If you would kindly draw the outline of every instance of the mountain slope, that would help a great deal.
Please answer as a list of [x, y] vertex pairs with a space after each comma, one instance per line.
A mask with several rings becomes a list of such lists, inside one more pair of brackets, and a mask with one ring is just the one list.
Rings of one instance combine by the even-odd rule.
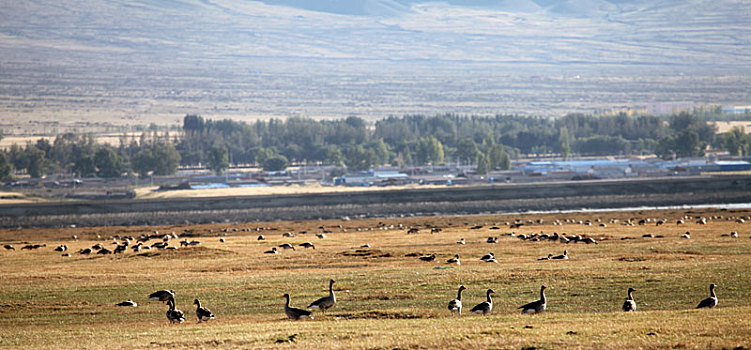
[[[746, 103], [751, 100], [748, 84], [751, 38], [751, 4], [741, 0], [706, 1], [660, 0], [471, 0], [467, 1], [375, 0], [354, 1], [334, 0], [134, 0], [56, 2], [45, 0], [0, 2], [0, 110], [3, 119], [26, 117], [54, 119], [55, 112], [116, 115], [122, 120], [151, 120], [191, 112], [221, 115], [346, 115], [383, 116], [390, 113], [472, 112], [553, 113], [665, 102], [688, 101], [700, 103]], [[530, 77], [543, 77], [556, 83], [528, 86]], [[567, 81], [572, 76], [599, 77], [586, 83]], [[740, 77], [729, 87], [718, 77]]]

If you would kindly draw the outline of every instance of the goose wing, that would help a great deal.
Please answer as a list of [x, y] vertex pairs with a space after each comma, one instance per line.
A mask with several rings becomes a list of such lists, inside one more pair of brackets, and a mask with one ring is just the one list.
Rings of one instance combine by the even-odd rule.
[[462, 307], [462, 303], [458, 299], [454, 299], [450, 301], [448, 305], [448, 309], [451, 311], [457, 311]]
[[518, 308], [524, 310], [535, 309], [535, 310], [542, 304], [541, 300], [537, 300], [523, 305]]
[[214, 317], [213, 313], [208, 309], [207, 308], [199, 307], [201, 308], [197, 308], [196, 313], [199, 319], [213, 319]]
[[485, 301], [478, 304], [471, 309], [471, 312], [488, 312], [491, 308], [491, 304], [486, 301]]
[[622, 307], [623, 311], [635, 311], [636, 307], [635, 302], [631, 300], [626, 300], [623, 305]]
[[330, 297], [332, 296], [326, 296], [318, 299], [311, 303], [308, 307], [309, 308], [316, 308], [325, 309], [330, 307], [333, 306], [334, 302], [333, 298]]
[[697, 306], [696, 308], [712, 308], [716, 306], [717, 305], [717, 301], [715, 298], [709, 297], [700, 302]]
[[311, 313], [310, 311], [300, 309], [291, 307], [289, 307], [285, 309], [285, 313], [286, 313], [288, 317], [295, 319], [310, 317]]

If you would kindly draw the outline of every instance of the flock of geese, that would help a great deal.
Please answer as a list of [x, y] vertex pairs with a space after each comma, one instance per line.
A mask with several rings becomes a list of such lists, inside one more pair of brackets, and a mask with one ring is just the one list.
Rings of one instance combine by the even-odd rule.
[[[186, 320], [185, 315], [182, 311], [176, 308], [175, 297], [175, 290], [159, 290], [149, 295], [149, 299], [155, 299], [166, 303], [168, 307], [166, 316], [170, 324], [181, 324]], [[336, 281], [332, 279], [329, 283], [329, 295], [319, 298], [308, 305], [307, 309], [316, 309], [320, 310], [324, 313], [336, 304], [336, 297], [334, 293], [333, 286]], [[296, 320], [307, 318], [313, 319], [311, 311], [295, 308], [290, 306], [291, 297], [288, 293], [281, 296], [287, 299], [284, 308], [284, 312], [287, 317], [291, 319]], [[194, 299], [194, 305], [196, 305], [196, 314], [198, 323], [215, 319], [214, 314], [207, 308], [203, 307], [199, 299]], [[130, 299], [116, 304], [116, 306], [127, 307], [138, 307], [137, 303]]]
[[[540, 287], [540, 299], [525, 304], [519, 307], [522, 314], [536, 314], [544, 312], [547, 306], [547, 299], [545, 295], [546, 285]], [[479, 303], [471, 309], [471, 313], [475, 313], [485, 315], [491, 312], [493, 308], [493, 301], [491, 295], [496, 293], [493, 289], [486, 290], [486, 300]], [[709, 284], [710, 296], [702, 300], [696, 307], [697, 309], [712, 308], [716, 307], [718, 303], [718, 299], [715, 292], [716, 284]], [[461, 316], [463, 307], [462, 300], [462, 292], [467, 289], [464, 285], [459, 286], [457, 297], [449, 301], [448, 306], [448, 310], [452, 312], [456, 312]], [[627, 312], [636, 311], [637, 307], [632, 293], [637, 290], [633, 288], [628, 288], [627, 293], [627, 297], [622, 306], [622, 311]]]
[[[178, 323], [179, 324], [183, 323], [186, 319], [184, 313], [176, 308], [175, 299], [175, 290], [159, 290], [149, 295], [149, 299], [155, 299], [164, 302], [168, 305], [168, 309], [166, 313], [166, 316], [170, 324]], [[215, 319], [215, 317], [209, 309], [203, 307], [199, 299], [194, 299], [194, 305], [196, 305], [196, 315], [199, 323]], [[115, 304], [116, 306], [127, 307], [137, 307], [138, 305], [131, 299]]]
[[[168, 246], [171, 239], [178, 239], [177, 235], [173, 233], [165, 235], [154, 230], [153, 234], [145, 234], [139, 237], [115, 237], [121, 240], [112, 251], [99, 244], [81, 250], [78, 254], [119, 254], [129, 248], [136, 252], [151, 249], [177, 249]], [[313, 318], [311, 309], [316, 309], [324, 313], [338, 303], [333, 288], [336, 281], [332, 279], [329, 283], [329, 294], [314, 301], [304, 309], [292, 307], [290, 294], [286, 293], [282, 296], [285, 300], [284, 313], [289, 319], [296, 320]], [[168, 307], [166, 316], [170, 324], [183, 323], [186, 319], [185, 314], [176, 307], [175, 291], [164, 289], [150, 294], [149, 298], [165, 302]], [[536, 241], [558, 241], [562, 243], [575, 243], [579, 242], [598, 244], [597, 240], [587, 237], [554, 233], [550, 235], [541, 234], [506, 234], [523, 240]], [[546, 286], [541, 285], [539, 299], [519, 306], [522, 314], [536, 314], [545, 312], [547, 307]], [[471, 313], [486, 315], [493, 311], [493, 296], [496, 292], [492, 289], [486, 289], [486, 300], [477, 304], [471, 309]], [[456, 297], [448, 302], [448, 310], [452, 313], [462, 314], [463, 307], [462, 294], [468, 288], [461, 284]], [[196, 307], [196, 316], [199, 323], [215, 319], [214, 314], [202, 305], [198, 298], [193, 303]], [[700, 302], [695, 308], [715, 308], [719, 301], [715, 292], [716, 284], [709, 284], [710, 296]], [[633, 296], [634, 288], [628, 288], [626, 300], [622, 303], [622, 310], [626, 312], [636, 311], [637, 305]], [[264, 252], [268, 254], [278, 254], [280, 250], [296, 250], [295, 245], [285, 243]], [[569, 260], [568, 250], [559, 255], [548, 254], [537, 261], [558, 260]], [[491, 251], [479, 259], [491, 263], [499, 262]], [[27, 244], [21, 250], [34, 250], [47, 246], [44, 244]], [[126, 307], [137, 307], [137, 303], [131, 299], [114, 305]], [[433, 254], [417, 257], [422, 261], [431, 262], [437, 260], [437, 255]], [[457, 253], [453, 258], [447, 259], [445, 263], [461, 265], [460, 257]], [[183, 246], [197, 245], [201, 242], [184, 239], [179, 243]], [[304, 242], [296, 246], [303, 248], [316, 248], [312, 242]], [[60, 252], [68, 251], [67, 245], [60, 245], [53, 250]], [[508, 225], [512, 227], [519, 227], [526, 223], [518, 221]], [[498, 243], [498, 237], [487, 238], [487, 243]], [[721, 235], [737, 238], [739, 234], [734, 231], [729, 234]], [[420, 231], [416, 228], [410, 228], [407, 234], [414, 234]], [[654, 220], [656, 226], [665, 224], [666, 220]], [[16, 250], [12, 245], [7, 244], [3, 246], [6, 250]], [[706, 218], [701, 218], [696, 221], [697, 224], [706, 224]], [[688, 217], [676, 221], [677, 226], [683, 224]], [[636, 224], [644, 225], [652, 220], [641, 220]], [[687, 232], [680, 237], [690, 240], [690, 233]], [[466, 241], [462, 237], [456, 244], [465, 245]], [[626, 220], [623, 225], [634, 225], [634, 221]], [[440, 232], [440, 228], [432, 227], [431, 233]], [[325, 233], [315, 235], [321, 239], [326, 238]], [[159, 241], [150, 245], [145, 244], [152, 239]], [[294, 237], [294, 233], [285, 233], [285, 237]], [[257, 240], [265, 240], [265, 236], [260, 235]], [[616, 220], [610, 220], [611, 225], [619, 222]], [[737, 222], [743, 222], [744, 218], [736, 219]], [[369, 243], [360, 247], [370, 248]], [[220, 238], [221, 243], [225, 242], [225, 238]], [[483, 228], [476, 226], [471, 229]], [[585, 222], [586, 226], [592, 222]], [[64, 256], [71, 256], [65, 252]], [[552, 224], [561, 224], [559, 221]]]
[[[170, 324], [183, 323], [186, 319], [184, 313], [176, 308], [174, 290], [159, 290], [149, 295], [149, 298], [165, 302], [168, 306], [166, 316]], [[547, 305], [547, 299], [545, 294], [546, 286], [542, 285], [540, 289], [540, 299], [518, 306], [522, 314], [537, 314], [545, 312]], [[332, 286], [337, 282], [332, 279], [329, 283], [329, 295], [319, 298], [308, 305], [306, 309], [317, 309], [324, 313], [336, 304], [337, 300]], [[285, 315], [291, 320], [314, 319], [311, 311], [290, 306], [291, 298], [290, 294], [286, 293], [281, 297], [286, 299], [284, 310]], [[486, 294], [486, 300], [479, 303], [470, 310], [471, 313], [486, 315], [493, 311], [493, 302], [492, 295], [496, 293], [493, 289], [487, 289]], [[463, 308], [462, 294], [468, 288], [460, 284], [456, 298], [449, 301], [448, 310], [461, 316]], [[709, 284], [710, 296], [700, 301], [696, 309], [713, 308], [718, 305], [718, 299], [715, 292], [716, 284]], [[214, 314], [208, 309], [203, 307], [199, 299], [193, 299], [196, 306], [196, 315], [199, 323], [215, 319]], [[634, 288], [628, 288], [627, 297], [621, 307], [624, 312], [636, 312], [637, 306], [633, 296]], [[117, 306], [138, 306], [131, 299], [117, 304]]]

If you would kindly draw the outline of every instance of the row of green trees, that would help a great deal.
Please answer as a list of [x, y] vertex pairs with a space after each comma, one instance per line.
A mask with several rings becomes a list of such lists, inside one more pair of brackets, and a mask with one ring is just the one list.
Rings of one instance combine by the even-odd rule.
[[257, 164], [270, 171], [285, 169], [292, 162], [320, 162], [353, 170], [366, 170], [379, 165], [389, 164], [402, 167], [451, 163], [476, 166], [478, 173], [484, 173], [493, 169], [510, 169], [512, 157], [529, 154], [580, 155], [620, 155], [654, 153], [664, 158], [701, 156], [707, 146], [728, 150], [731, 154], [748, 155], [751, 140], [740, 127], [718, 137], [712, 124], [707, 122], [705, 114], [684, 112], [667, 117], [615, 115], [599, 116], [572, 114], [559, 118], [508, 116], [468, 116], [450, 115], [390, 117], [370, 124], [357, 117], [320, 121], [298, 117], [246, 123], [229, 120], [208, 120], [196, 115], [185, 115], [180, 135], [145, 133], [139, 138], [122, 136], [119, 147], [96, 143], [92, 135], [71, 133], [60, 135], [51, 143], [44, 138], [24, 146], [15, 145], [0, 154], [0, 177], [8, 178], [14, 169], [24, 170], [34, 178], [51, 173], [74, 173], [80, 176], [118, 177], [128, 174], [141, 176], [174, 174], [179, 166], [203, 166], [220, 173], [233, 164]]
[[139, 139], [126, 142], [127, 138], [123, 138], [119, 147], [97, 143], [92, 135], [67, 133], [57, 136], [52, 144], [46, 139], [40, 139], [35, 143], [28, 143], [24, 146], [12, 145], [8, 151], [0, 153], [0, 179], [5, 180], [9, 179], [13, 169], [26, 171], [31, 177], [38, 178], [48, 174], [59, 173], [73, 173], [80, 177], [88, 177], [95, 176], [107, 178], [114, 178], [130, 174], [143, 176], [174, 174], [180, 164], [181, 156], [174, 146], [168, 135], [160, 137], [156, 135], [149, 137], [146, 133]]

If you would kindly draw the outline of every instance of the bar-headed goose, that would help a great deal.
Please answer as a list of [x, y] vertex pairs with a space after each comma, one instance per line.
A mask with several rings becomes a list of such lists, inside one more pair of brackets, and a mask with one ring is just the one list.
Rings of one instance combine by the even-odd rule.
[[215, 317], [212, 312], [208, 309], [201, 306], [199, 299], [195, 299], [193, 304], [197, 306], [196, 311], [197, 318], [199, 323], [203, 321], [213, 320]]
[[474, 307], [471, 310], [472, 313], [481, 313], [485, 315], [491, 312], [493, 307], [493, 302], [491, 297], [492, 296], [490, 295], [495, 293], [493, 289], [488, 289], [486, 293], [486, 296], [487, 300], [478, 304]]
[[636, 310], [636, 304], [633, 298], [632, 293], [636, 290], [633, 288], [628, 288], [627, 294], [627, 298], [624, 302], [622, 308], [623, 311], [627, 312]]
[[567, 255], [567, 250], [564, 250], [564, 253], [562, 255], [552, 256], [551, 259], [562, 260], [568, 260], [569, 258], [568, 253]]
[[451, 264], [461, 265], [460, 258], [458, 254], [456, 254], [454, 258], [451, 258], [446, 261], [446, 263]]
[[175, 294], [175, 290], [159, 290], [149, 295], [149, 298], [161, 301], [167, 301], [171, 298], [174, 298]]
[[718, 299], [715, 293], [715, 289], [716, 285], [711, 283], [709, 287], [710, 291], [710, 297], [707, 298], [703, 300], [698, 304], [696, 308], [712, 308], [716, 307], [718, 303]]
[[454, 311], [458, 311], [458, 314], [461, 315], [462, 309], [462, 292], [467, 289], [466, 288], [465, 286], [461, 285], [459, 286], [457, 298], [452, 300], [448, 303], [448, 309], [453, 313]]
[[130, 300], [125, 301], [115, 304], [115, 306], [128, 307], [137, 307], [137, 303], [129, 299]]
[[545, 311], [546, 307], [546, 298], [544, 292], [547, 287], [543, 285], [540, 289], [540, 299], [526, 304], [518, 308], [522, 310], [522, 314], [533, 313], [541, 313]]
[[321, 310], [324, 314], [326, 310], [334, 306], [336, 302], [336, 298], [333, 290], [333, 286], [336, 281], [331, 279], [329, 283], [329, 295], [318, 299], [310, 304], [307, 308], [316, 308]]
[[284, 311], [287, 317], [291, 319], [297, 320], [303, 318], [313, 318], [310, 311], [302, 310], [303, 309], [294, 308], [289, 306], [291, 298], [289, 294], [284, 294], [283, 296], [286, 300]]
[[171, 324], [177, 323], [181, 323], [185, 321], [185, 319], [184, 315], [182, 311], [176, 309], [175, 304], [174, 298], [170, 297], [167, 301], [167, 303], [169, 307], [168, 312], [167, 310], [166, 315]]

